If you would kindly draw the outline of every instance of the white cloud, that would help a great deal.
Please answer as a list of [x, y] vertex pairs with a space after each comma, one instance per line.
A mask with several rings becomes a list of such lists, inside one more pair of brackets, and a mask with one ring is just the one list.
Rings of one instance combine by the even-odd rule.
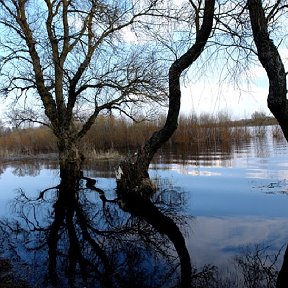
[[265, 70], [261, 67], [255, 67], [248, 72], [251, 74], [251, 83], [244, 83], [243, 87], [233, 87], [233, 83], [220, 82], [216, 79], [210, 78], [206, 80], [201, 80], [196, 83], [189, 83], [182, 87], [182, 96], [181, 113], [185, 114], [194, 113], [199, 114], [203, 113], [216, 114], [220, 111], [228, 112], [233, 118], [239, 118], [250, 117], [253, 112], [258, 111], [264, 112], [267, 114], [271, 114], [267, 106], [268, 85], [268, 81]]
[[[186, 240], [189, 251], [191, 252], [193, 264], [204, 265], [213, 261], [212, 264], [217, 265], [225, 264], [235, 256], [240, 247], [244, 247], [253, 244], [265, 243], [266, 245], [271, 244], [270, 251], [277, 250], [275, 252], [287, 241], [286, 237], [288, 232], [287, 227], [287, 222], [286, 218], [275, 218], [269, 219], [265, 218], [251, 217], [244, 218], [238, 217], [213, 218], [207, 217], [196, 217], [190, 224], [192, 232], [190, 236]], [[281, 257], [278, 259], [281, 259], [283, 251], [282, 250]]]

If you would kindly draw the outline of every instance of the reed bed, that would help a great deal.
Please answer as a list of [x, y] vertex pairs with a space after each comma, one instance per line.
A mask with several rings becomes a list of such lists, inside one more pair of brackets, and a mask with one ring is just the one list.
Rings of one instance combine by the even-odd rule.
[[[254, 137], [265, 137], [267, 133], [267, 123], [271, 125], [271, 120], [264, 119], [255, 121], [255, 119], [239, 121], [232, 121], [229, 115], [221, 113], [215, 116], [206, 114], [198, 116], [181, 116], [177, 130], [165, 146], [168, 147], [192, 147], [202, 146], [207, 148], [216, 146], [228, 151], [231, 149], [231, 145], [238, 145], [241, 143], [249, 141]], [[111, 116], [107, 117], [101, 116], [83, 139], [81, 145], [82, 146], [86, 157], [96, 159], [103, 158], [118, 157], [119, 153], [133, 151], [144, 143], [150, 136], [155, 131], [163, 125], [163, 121], [147, 121], [139, 123], [134, 123], [124, 118], [118, 118]], [[1, 130], [0, 137], [0, 157], [5, 158], [17, 155], [35, 155], [42, 154], [57, 153], [56, 138], [48, 128], [43, 126], [36, 128]], [[278, 125], [272, 125], [272, 136], [275, 141], [282, 141], [284, 140], [281, 130]]]

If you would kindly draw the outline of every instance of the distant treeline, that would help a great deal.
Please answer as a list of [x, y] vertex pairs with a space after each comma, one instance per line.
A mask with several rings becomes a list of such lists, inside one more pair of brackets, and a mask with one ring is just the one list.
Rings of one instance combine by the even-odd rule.
[[[226, 145], [243, 141], [247, 141], [253, 137], [262, 137], [266, 132], [267, 125], [272, 125], [276, 123], [275, 119], [261, 114], [257, 115], [248, 120], [232, 121], [230, 117], [222, 113], [215, 116], [206, 114], [198, 116], [181, 116], [179, 120], [179, 125], [177, 131], [166, 145], [192, 145], [196, 143], [206, 145]], [[86, 156], [99, 154], [100, 152], [111, 151], [118, 151], [125, 152], [133, 150], [143, 144], [145, 140], [149, 138], [152, 133], [163, 125], [164, 120], [134, 123], [124, 118], [118, 118], [111, 116], [101, 116], [83, 139], [83, 146]], [[4, 157], [8, 157], [12, 155], [30, 155], [52, 153], [57, 153], [56, 139], [48, 127], [44, 126], [35, 128], [20, 128], [6, 129], [2, 128], [0, 131], [0, 156]], [[274, 138], [283, 138], [282, 134], [278, 126], [274, 125], [272, 134]], [[252, 129], [248, 127], [253, 125], [256, 129]]]

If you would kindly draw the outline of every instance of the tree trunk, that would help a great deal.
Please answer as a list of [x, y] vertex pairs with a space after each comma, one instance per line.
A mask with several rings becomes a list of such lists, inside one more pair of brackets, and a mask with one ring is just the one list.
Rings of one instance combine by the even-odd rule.
[[69, 175], [73, 180], [73, 178], [78, 179], [81, 177], [81, 171], [84, 158], [82, 154], [77, 141], [73, 141], [70, 137], [63, 137], [58, 140], [59, 158], [60, 170], [62, 174]]
[[184, 54], [172, 64], [169, 70], [169, 107], [165, 125], [158, 131], [153, 134], [138, 151], [135, 155], [127, 159], [120, 164], [116, 172], [117, 186], [117, 193], [120, 204], [123, 209], [137, 216], [142, 217], [156, 229], [159, 233], [166, 234], [172, 242], [180, 258], [181, 270], [181, 287], [191, 287], [191, 275], [192, 271], [190, 257], [189, 253], [186, 247], [184, 238], [176, 224], [172, 220], [161, 213], [150, 201], [149, 197], [155, 190], [154, 184], [150, 181], [148, 171], [149, 165], [153, 157], [159, 148], [172, 136], [178, 125], [178, 119], [180, 108], [181, 98], [180, 79], [182, 72], [190, 66], [200, 55], [203, 50], [211, 32], [213, 23], [214, 10], [215, 0], [205, 0], [204, 16], [202, 25], [196, 36], [195, 44]]
[[261, 0], [249, 0], [247, 2], [250, 15], [250, 19], [252, 27], [253, 36], [257, 49], [259, 60], [266, 71], [269, 79], [269, 92], [267, 102], [269, 108], [279, 123], [286, 139], [288, 142], [288, 101], [286, 98], [287, 92], [286, 75], [284, 65], [277, 49], [272, 40], [270, 39], [268, 31], [268, 26]]
[[207, 42], [212, 30], [214, 13], [215, 0], [205, 0], [205, 5], [202, 25], [196, 36], [196, 40], [194, 44], [191, 48], [172, 64], [169, 70], [169, 107], [166, 122], [163, 128], [156, 132], [147, 140], [142, 148], [132, 157], [127, 159], [121, 163], [116, 174], [117, 182], [117, 188], [124, 193], [132, 193], [134, 192], [149, 195], [154, 189], [153, 184], [149, 181], [148, 168], [153, 157], [159, 148], [172, 136], [178, 125], [178, 119], [180, 108], [181, 99], [180, 78], [182, 73], [195, 61], [196, 61], [202, 52]]

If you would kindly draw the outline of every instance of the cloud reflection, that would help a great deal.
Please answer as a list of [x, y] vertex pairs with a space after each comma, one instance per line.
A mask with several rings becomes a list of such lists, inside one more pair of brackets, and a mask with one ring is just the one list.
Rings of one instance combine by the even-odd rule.
[[230, 262], [235, 254], [239, 253], [243, 247], [250, 245], [254, 245], [262, 243], [270, 246], [271, 252], [277, 252], [281, 247], [287, 243], [288, 231], [287, 218], [271, 218], [249, 217], [212, 217], [197, 217], [188, 223], [191, 227], [191, 232], [187, 240], [187, 246], [189, 250], [193, 251], [193, 264], [199, 266], [209, 263], [219, 266], [223, 266]]

